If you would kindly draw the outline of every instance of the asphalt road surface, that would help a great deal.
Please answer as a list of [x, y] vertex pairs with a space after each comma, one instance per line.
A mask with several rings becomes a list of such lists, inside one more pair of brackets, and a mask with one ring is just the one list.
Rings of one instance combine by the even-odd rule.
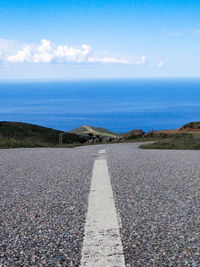
[[[112, 266], [200, 266], [200, 151], [140, 150], [137, 144], [114, 144], [110, 145], [85, 146], [71, 149], [57, 149], [45, 148], [0, 150], [0, 266], [4, 267], [15, 266]], [[96, 257], [89, 255], [90, 251], [96, 253]], [[101, 241], [97, 232], [101, 228]], [[103, 215], [108, 219], [102, 220]], [[109, 248], [113, 253], [108, 253]]]

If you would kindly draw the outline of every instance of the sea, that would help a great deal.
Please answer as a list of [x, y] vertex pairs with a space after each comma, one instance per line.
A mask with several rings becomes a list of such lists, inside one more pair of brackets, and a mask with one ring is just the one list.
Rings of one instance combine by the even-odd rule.
[[124, 133], [133, 129], [142, 129], [146, 131], [168, 129], [176, 129], [189, 122], [194, 121], [200, 121], [200, 79], [185, 79], [165, 78], [157, 79], [95, 80], [73, 81], [0, 81], [0, 121], [14, 121], [31, 123], [60, 130], [69, 131], [82, 125], [87, 125], [101, 127], [120, 133]]

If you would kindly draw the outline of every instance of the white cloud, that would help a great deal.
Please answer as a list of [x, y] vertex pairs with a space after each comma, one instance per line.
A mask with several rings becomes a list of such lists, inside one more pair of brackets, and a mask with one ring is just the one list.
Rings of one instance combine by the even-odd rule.
[[41, 39], [41, 44], [37, 46], [31, 45], [25, 45], [23, 49], [17, 51], [16, 54], [9, 56], [6, 57], [6, 61], [12, 63], [20, 63], [24, 62], [33, 63], [67, 63], [71, 62], [76, 63], [86, 62], [89, 54], [91, 50], [90, 46], [86, 45], [82, 45], [81, 47], [77, 48], [73, 47], [69, 47], [66, 45], [61, 45], [57, 46], [53, 43], [48, 40], [44, 39], [42, 41]]
[[[40, 45], [31, 44], [27, 44], [22, 47], [19, 50], [18, 46], [13, 47], [13, 51], [7, 50], [4, 44], [3, 50], [4, 54], [4, 61], [8, 63], [78, 63], [76, 64], [84, 63], [88, 63], [111, 64], [131, 64], [131, 62], [125, 59], [121, 59], [110, 56], [96, 57], [95, 53], [89, 45], [85, 44], [81, 46], [77, 47], [64, 45], [56, 45], [52, 42], [46, 39], [42, 39]], [[0, 47], [1, 50], [1, 44]]]
[[142, 58], [140, 60], [136, 61], [136, 64], [141, 65], [145, 65], [146, 63], [146, 56], [142, 56]]
[[32, 54], [31, 47], [27, 45], [21, 50], [17, 51], [17, 53], [15, 55], [9, 56], [6, 57], [6, 61], [10, 63], [15, 63], [30, 62], [32, 57]]
[[162, 68], [164, 64], [164, 60], [163, 62], [162, 60], [158, 62], [158, 67], [161, 68]]
[[[30, 63], [34, 64], [41, 63], [51, 64], [55, 63], [64, 64], [124, 64], [141, 65], [145, 65], [147, 62], [146, 56], [143, 56], [139, 59], [135, 60], [131, 60], [121, 57], [117, 57], [110, 55], [108, 51], [96, 51], [91, 48], [91, 46], [84, 44], [80, 46], [69, 46], [65, 44], [57, 45], [49, 40], [43, 38], [39, 44], [33, 44], [29, 43], [25, 44], [21, 44], [11, 40], [0, 39], [0, 61], [3, 63], [15, 64], [16, 63]], [[162, 67], [163, 63], [162, 60], [159, 64], [159, 67]]]
[[121, 59], [117, 59], [113, 57], [102, 57], [102, 58], [91, 56], [89, 57], [88, 58], [88, 62], [93, 63], [100, 63], [109, 64], [113, 63], [126, 64], [131, 64], [131, 62], [127, 60]]

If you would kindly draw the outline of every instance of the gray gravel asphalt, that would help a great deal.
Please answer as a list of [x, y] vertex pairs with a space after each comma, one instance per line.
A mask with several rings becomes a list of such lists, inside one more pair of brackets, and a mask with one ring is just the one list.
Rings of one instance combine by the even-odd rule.
[[0, 150], [0, 231], [1, 235], [0, 244], [0, 266], [78, 266], [80, 259], [80, 252], [83, 240], [85, 215], [87, 210], [87, 201], [94, 158], [98, 149], [93, 146], [89, 149], [85, 148], [65, 149], [22, 149]]
[[78, 266], [80, 261], [84, 230], [84, 223], [87, 210], [88, 197], [93, 165], [98, 151], [103, 148], [107, 148], [107, 159], [116, 205], [122, 220], [121, 236], [127, 266], [200, 266], [200, 152], [196, 151], [139, 150], [136, 144], [118, 144], [112, 145], [79, 147], [72, 149], [22, 149], [0, 150], [0, 266]]
[[112, 185], [117, 205], [122, 221], [121, 235], [127, 266], [191, 266], [193, 267], [200, 266], [200, 161], [200, 151], [137, 150], [135, 145], [122, 144], [110, 147], [108, 150], [108, 162]]

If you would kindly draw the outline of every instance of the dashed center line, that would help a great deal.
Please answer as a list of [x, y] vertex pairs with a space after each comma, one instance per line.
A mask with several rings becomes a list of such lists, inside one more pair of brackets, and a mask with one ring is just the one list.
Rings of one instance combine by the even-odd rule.
[[106, 150], [103, 149], [99, 151], [100, 156], [95, 160], [94, 165], [91, 185], [89, 197], [88, 209], [87, 218], [86, 216], [85, 234], [82, 252], [81, 267], [85, 266], [98, 267], [124, 267], [125, 265], [122, 243], [121, 242], [119, 230], [119, 224], [117, 218], [117, 214], [114, 202], [113, 195], [107, 163], [105, 156]]

